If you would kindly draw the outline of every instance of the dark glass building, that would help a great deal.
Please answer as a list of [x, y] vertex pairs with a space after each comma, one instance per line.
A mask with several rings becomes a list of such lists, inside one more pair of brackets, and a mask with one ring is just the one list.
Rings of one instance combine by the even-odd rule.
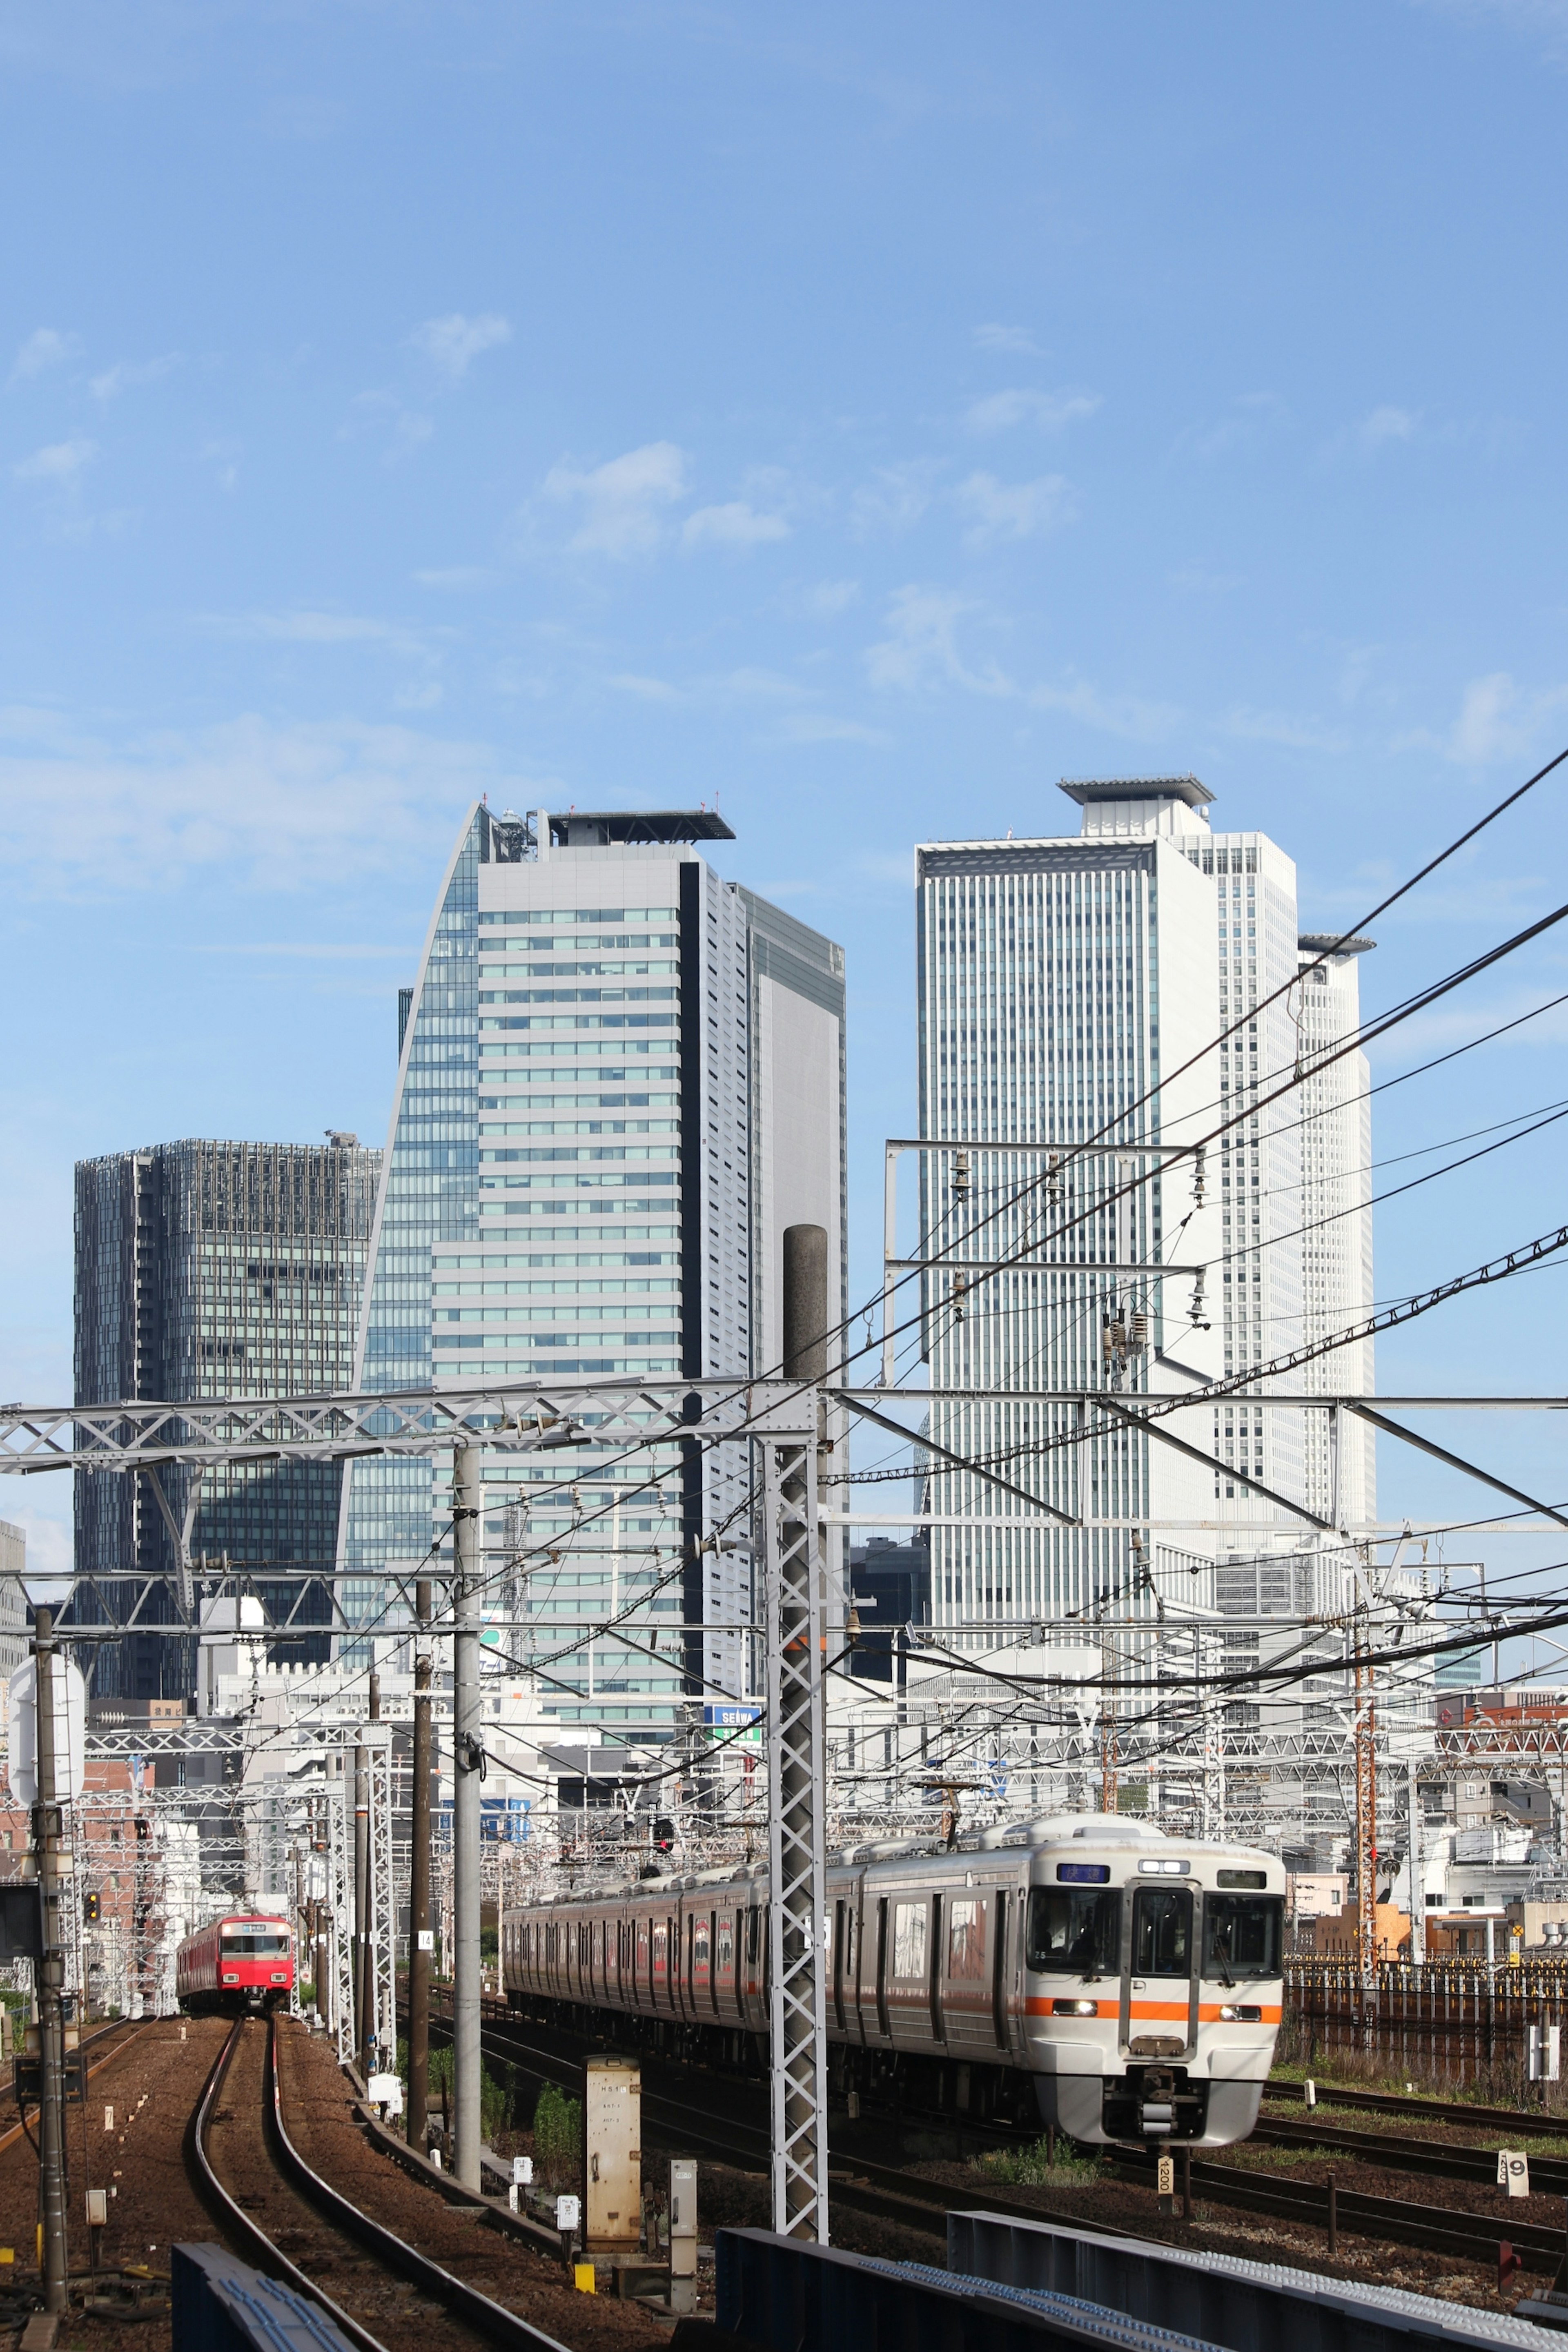
[[[315, 1395], [349, 1386], [381, 1155], [336, 1132], [324, 1146], [186, 1140], [78, 1163], [75, 1201], [75, 1402]], [[331, 1617], [328, 1587], [310, 1583], [310, 1570], [331, 1568], [337, 1538], [341, 1465], [288, 1462], [210, 1468], [200, 1475], [172, 1464], [157, 1476], [78, 1473], [75, 1507], [76, 1622], [177, 1623], [175, 1527], [197, 1572], [300, 1567], [299, 1584], [261, 1589], [269, 1617], [325, 1626]], [[120, 1643], [83, 1644], [81, 1662], [95, 1696], [135, 1700], [185, 1697], [195, 1686], [195, 1641], [129, 1629]], [[324, 1634], [283, 1653], [300, 1662], [329, 1652]]]
[[861, 1612], [862, 1631], [853, 1653], [853, 1672], [862, 1678], [892, 1682], [896, 1678], [901, 1687], [905, 1678], [902, 1633], [906, 1628], [928, 1625], [931, 1621], [931, 1549], [928, 1540], [897, 1544], [889, 1538], [872, 1538], [866, 1545], [854, 1547], [850, 1553], [851, 1592], [857, 1610]]

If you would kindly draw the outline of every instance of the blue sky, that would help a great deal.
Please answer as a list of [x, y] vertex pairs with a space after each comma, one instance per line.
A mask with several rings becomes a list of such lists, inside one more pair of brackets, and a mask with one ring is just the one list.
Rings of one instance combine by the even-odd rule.
[[[720, 803], [740, 837], [722, 863], [847, 945], [858, 1293], [874, 1281], [880, 1138], [913, 1118], [911, 842], [925, 835], [1077, 828], [1056, 777], [1191, 767], [1218, 793], [1217, 823], [1268, 828], [1300, 861], [1305, 920], [1335, 928], [1568, 738], [1561, 274], [1568, 9], [1551, 5], [1100, 7], [433, 5], [13, 2], [0, 28], [0, 196], [11, 230], [0, 299], [0, 791], [7, 1052], [0, 1141], [0, 1390], [63, 1398], [70, 1378], [70, 1162], [83, 1154], [184, 1134], [381, 1137], [394, 1070], [395, 1013], [464, 803]], [[1383, 929], [1363, 980], [1385, 1005], [1564, 898], [1564, 784], [1552, 783]], [[1390, 1297], [1542, 1230], [1563, 1213], [1557, 1129], [1384, 1213], [1376, 1287]], [[1447, 1309], [1382, 1348], [1384, 1386], [1567, 1387], [1556, 1272]], [[1560, 1015], [1384, 1098], [1378, 1150], [1405, 1151], [1568, 1093]], [[1568, 986], [1554, 934], [1380, 1056], [1380, 1076]], [[1487, 1417], [1435, 1433], [1558, 1494], [1547, 1425]], [[1485, 1498], [1384, 1447], [1384, 1507], [1428, 1516]], [[47, 1548], [69, 1496], [40, 1481], [0, 1500]]]

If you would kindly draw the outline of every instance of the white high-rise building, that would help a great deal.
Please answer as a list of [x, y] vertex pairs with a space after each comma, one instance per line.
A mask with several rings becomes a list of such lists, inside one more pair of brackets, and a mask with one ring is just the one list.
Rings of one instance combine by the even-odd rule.
[[[1288, 1502], [1340, 1524], [1363, 1524], [1373, 1512], [1371, 1449], [1353, 1433], [1330, 1446], [1327, 1413], [1222, 1403], [1163, 1424], [1223, 1466], [1215, 1471], [1140, 1433], [1072, 1440], [1076, 1407], [1031, 1403], [1030, 1390], [1079, 1388], [1170, 1395], [1263, 1362], [1363, 1314], [1372, 1297], [1365, 1063], [1353, 1054], [1311, 1076], [1312, 1055], [1355, 1027], [1355, 942], [1293, 988], [1311, 943], [1300, 940], [1294, 863], [1264, 834], [1213, 832], [1208, 790], [1191, 776], [1063, 782], [1083, 812], [1080, 837], [932, 844], [918, 851], [921, 1135], [952, 1147], [922, 1157], [921, 1257], [1029, 1260], [1029, 1271], [926, 1277], [925, 1347], [933, 1388], [990, 1391], [994, 1402], [931, 1404], [931, 1435], [1085, 1521], [1085, 1532], [973, 1526], [1026, 1509], [973, 1475], [930, 1462], [933, 1621], [955, 1627], [1091, 1612], [1116, 1594], [1215, 1602], [1214, 1562], [1258, 1562], [1313, 1549], [1309, 1527]], [[1289, 1388], [1371, 1390], [1367, 1344], [1288, 1378]], [[1161, 1148], [1189, 1141], [1243, 1114], [1205, 1156], [1200, 1205], [1191, 1157], [1160, 1170]], [[1308, 1079], [1270, 1105], [1264, 1099], [1300, 1069]], [[1153, 1267], [1205, 1266], [1201, 1297], [1192, 1278]]]
[[[1084, 808], [1084, 836], [924, 844], [917, 852], [921, 1134], [948, 1147], [921, 1156], [921, 1254], [977, 1270], [926, 1276], [924, 1345], [934, 1391], [929, 1432], [939, 1446], [981, 1463], [1079, 1525], [1053, 1528], [988, 1481], [930, 1459], [932, 1622], [973, 1630], [1069, 1615], [1152, 1610], [1156, 1584], [1200, 1605], [1212, 1600], [1213, 1472], [1168, 1444], [1032, 1391], [1089, 1390], [1172, 1396], [1212, 1379], [1221, 1368], [1219, 1334], [1193, 1320], [1194, 1274], [1154, 1270], [1206, 1264], [1218, 1255], [1219, 1214], [1212, 1177], [1201, 1205], [1191, 1160], [1164, 1156], [1205, 1129], [1218, 1091], [1215, 888], [1188, 860], [1184, 834], [1205, 824], [1205, 788], [1186, 777], [1135, 786], [1093, 782], [1063, 786]], [[1162, 1428], [1207, 1450], [1213, 1414], [1175, 1414]], [[974, 1402], [945, 1402], [951, 1389], [982, 1391]], [[1106, 1327], [1126, 1336], [1107, 1357]]]
[[[494, 814], [476, 806], [464, 823], [438, 898], [416, 984], [403, 995], [397, 1085], [371, 1247], [355, 1379], [363, 1389], [615, 1377], [696, 1378], [766, 1372], [779, 1354], [783, 1230], [807, 1222], [828, 1231], [831, 1316], [847, 1313], [843, 950], [714, 870], [696, 845], [734, 837], [711, 812]], [[621, 1447], [486, 1458], [487, 1652], [494, 1669], [537, 1674], [539, 1707], [579, 1740], [668, 1738], [680, 1706], [718, 1707], [746, 1696], [752, 1578], [748, 1449], [674, 1442], [629, 1459]], [[377, 1615], [390, 1563], [406, 1578], [449, 1519], [447, 1473], [429, 1461], [366, 1459], [346, 1479], [342, 1543], [350, 1617]], [[616, 1617], [619, 1635], [584, 1636]]]

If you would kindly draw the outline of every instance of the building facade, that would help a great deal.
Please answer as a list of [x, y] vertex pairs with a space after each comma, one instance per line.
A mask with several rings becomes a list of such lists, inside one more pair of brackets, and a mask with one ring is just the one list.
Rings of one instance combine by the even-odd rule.
[[[358, 1383], [372, 1391], [444, 1382], [740, 1376], [765, 1371], [779, 1356], [783, 1229], [807, 1221], [828, 1230], [835, 1319], [847, 1311], [844, 971], [842, 950], [713, 869], [697, 845], [733, 835], [710, 813], [494, 815], [481, 805], [465, 822], [445, 877], [417, 980], [401, 1005], [399, 1069], [358, 1352]], [[672, 1444], [630, 1459], [586, 1446], [537, 1465], [498, 1454], [486, 1464], [486, 1655], [499, 1676], [526, 1667], [543, 1711], [579, 1738], [668, 1738], [680, 1708], [721, 1707], [752, 1690], [752, 1533], [747, 1449]], [[384, 1574], [441, 1550], [450, 1471], [427, 1462], [364, 1460], [346, 1479], [341, 1546], [349, 1612], [368, 1628], [397, 1621], [400, 1604]]]
[[[934, 1392], [929, 1433], [946, 1450], [985, 1462], [1060, 1516], [1056, 1528], [986, 1479], [930, 1461], [932, 1622], [985, 1639], [987, 1627], [1148, 1610], [1157, 1578], [1199, 1605], [1210, 1599], [1212, 1479], [1185, 1454], [1070, 1402], [1034, 1401], [1034, 1392], [1101, 1390], [1170, 1396], [1199, 1385], [1220, 1369], [1219, 1339], [1194, 1312], [1195, 1268], [1217, 1254], [1217, 1212], [1180, 1149], [1204, 1131], [1218, 1086], [1213, 889], [1185, 856], [1178, 826], [1205, 824], [1205, 789], [1188, 778], [1140, 786], [1066, 785], [1084, 809], [1083, 836], [921, 845], [917, 853], [921, 1135], [944, 1146], [921, 1152], [921, 1258], [944, 1262], [924, 1279], [924, 1347]], [[1208, 1439], [1208, 1413], [1172, 1417], [1173, 1433]], [[973, 1402], [943, 1400], [952, 1390], [980, 1391]]]
[[[1372, 1451], [1356, 1426], [1331, 1436], [1328, 1412], [1217, 1404], [1168, 1421], [1214, 1467], [1092, 1413], [1078, 1436], [1079, 1406], [1030, 1402], [1032, 1389], [1173, 1394], [1258, 1364], [1358, 1318], [1372, 1303], [1366, 1069], [1359, 1052], [1326, 1060], [1357, 1025], [1356, 940], [1301, 979], [1321, 942], [1300, 932], [1294, 864], [1266, 835], [1215, 831], [1208, 789], [1191, 777], [1064, 782], [1082, 813], [1079, 837], [924, 845], [918, 852], [921, 1134], [945, 1146], [922, 1154], [921, 1257], [945, 1263], [925, 1277], [923, 1340], [934, 1390], [974, 1389], [992, 1401], [932, 1404], [930, 1433], [950, 1450], [993, 1463], [1080, 1527], [980, 1528], [1027, 1510], [971, 1475], [929, 1462], [933, 1621], [959, 1627], [1104, 1612], [1115, 1598], [1215, 1606], [1215, 1563], [1232, 1564], [1226, 1590], [1258, 1591], [1257, 1562], [1275, 1558], [1295, 1594], [1306, 1538], [1315, 1597], [1345, 1551], [1314, 1538], [1294, 1504], [1335, 1527], [1364, 1528], [1375, 1513]], [[1372, 1346], [1360, 1342], [1289, 1378], [1290, 1388], [1371, 1391]], [[1198, 1163], [1178, 1148], [1225, 1126]]]
[[[340, 1132], [320, 1146], [188, 1140], [79, 1162], [75, 1178], [75, 1398], [78, 1402], [319, 1394], [346, 1388], [351, 1374], [380, 1156]], [[299, 1580], [266, 1590], [271, 1622], [330, 1622], [329, 1590], [310, 1576], [333, 1564], [342, 1475], [335, 1464], [283, 1464], [214, 1466], [197, 1477], [177, 1464], [150, 1476], [78, 1472], [75, 1489], [75, 1622], [177, 1624], [178, 1546], [196, 1571], [299, 1569]], [[185, 1698], [195, 1686], [195, 1639], [131, 1629], [119, 1643], [81, 1645], [90, 1689], [101, 1698]]]

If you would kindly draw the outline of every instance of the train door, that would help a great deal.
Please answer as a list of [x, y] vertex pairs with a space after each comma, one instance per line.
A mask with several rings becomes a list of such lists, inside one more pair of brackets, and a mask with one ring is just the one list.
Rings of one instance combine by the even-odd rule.
[[832, 1913], [831, 1945], [832, 1972], [831, 2013], [837, 2030], [841, 2036], [846, 2031], [846, 1977], [848, 1939], [847, 1925], [849, 1908], [847, 1902], [840, 1896], [834, 1904]]
[[889, 1999], [889, 1971], [890, 1961], [889, 1933], [889, 1899], [884, 1895], [878, 1900], [877, 1917], [875, 1997], [878, 2032], [883, 2039], [890, 2039], [890, 2008]]
[[994, 2038], [992, 2019], [993, 1972], [989, 1950], [993, 1923], [989, 1898], [976, 1888], [953, 1891], [945, 1903], [945, 1971], [942, 2016], [936, 2026], [940, 2039], [945, 2037], [955, 2049], [989, 2046]]
[[992, 2021], [994, 2040], [999, 2050], [1006, 2051], [1011, 2045], [1008, 1933], [1011, 1914], [1014, 1908], [1006, 1890], [997, 1889], [994, 1895], [993, 1910]]
[[945, 2025], [943, 2005], [943, 1969], [946, 1898], [940, 1893], [933, 1893], [931, 1899], [931, 1912], [929, 2003], [930, 2030], [932, 2040], [940, 2043], [945, 2040]]
[[931, 2041], [932, 2030], [931, 1973], [933, 1965], [931, 1891], [924, 1887], [917, 1892], [896, 1890], [890, 1898], [890, 1964], [882, 1976], [890, 2031], [895, 2045], [921, 2047]]
[[1122, 2042], [1131, 2055], [1166, 2058], [1180, 2057], [1188, 2046], [1196, 1995], [1196, 1964], [1193, 1893], [1189, 1885], [1138, 1885], [1133, 1895], [1128, 1975], [1124, 1978]]
[[740, 2015], [736, 1968], [735, 1912], [732, 1907], [714, 1915], [714, 2004], [716, 2012], [731, 2023]]

